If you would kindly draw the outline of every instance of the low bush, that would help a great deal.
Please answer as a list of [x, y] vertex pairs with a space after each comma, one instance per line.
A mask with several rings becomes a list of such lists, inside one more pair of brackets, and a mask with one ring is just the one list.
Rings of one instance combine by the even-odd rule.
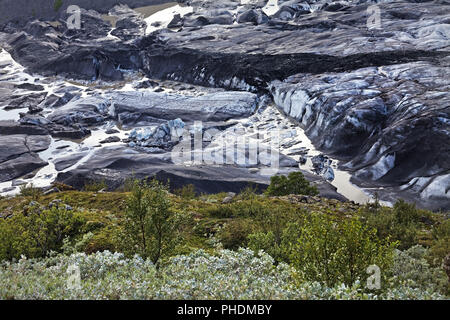
[[132, 192], [128, 198], [121, 244], [123, 251], [131, 256], [137, 254], [145, 258], [150, 258], [155, 265], [162, 256], [167, 255], [175, 247], [179, 234], [179, 218], [172, 209], [167, 186], [156, 180], [149, 182], [136, 180]]
[[[256, 197], [250, 200], [240, 201], [230, 204], [220, 206], [221, 218], [232, 218], [217, 235], [226, 249], [235, 249], [238, 247], [244, 247], [251, 244], [247, 241], [248, 236], [254, 233], [272, 233], [274, 241], [273, 246], [276, 247], [282, 239], [282, 234], [289, 223], [299, 222], [304, 218], [305, 212], [286, 202], [272, 199]], [[279, 257], [275, 255], [275, 259], [279, 262]], [[252, 244], [256, 241], [253, 236]], [[259, 249], [267, 249], [265, 246]]]
[[106, 190], [108, 187], [105, 181], [103, 180], [99, 181], [92, 181], [86, 182], [83, 188], [83, 191], [90, 192], [98, 192], [102, 190]]
[[410, 288], [422, 290], [429, 290], [433, 292], [438, 292], [449, 295], [449, 285], [447, 276], [442, 267], [443, 266], [434, 267], [429, 264], [427, 260], [428, 250], [420, 245], [416, 245], [404, 251], [396, 250], [394, 257], [394, 263], [390, 272], [392, 277], [390, 280], [391, 284], [390, 283], [391, 288], [394, 288], [402, 286], [407, 286]]
[[300, 235], [300, 232], [304, 221], [299, 220], [296, 222], [288, 222], [280, 231], [274, 230], [253, 233], [248, 236], [248, 247], [256, 252], [263, 250], [272, 256], [276, 263], [284, 262], [287, 263], [291, 263], [291, 253], [296, 242]]
[[298, 240], [290, 249], [290, 260], [292, 264], [301, 274], [304, 279], [310, 281], [318, 281], [328, 286], [332, 286], [342, 283], [350, 286], [358, 280], [364, 282], [368, 278], [367, 269], [370, 265], [377, 265], [385, 275], [392, 264], [394, 249], [397, 244], [379, 240], [376, 236], [376, 231], [365, 226], [356, 218], [340, 221], [323, 214], [312, 214], [302, 226]]
[[[200, 298], [275, 299], [438, 299], [449, 294], [443, 267], [443, 259], [449, 252], [450, 224], [444, 215], [427, 212], [401, 201], [392, 208], [383, 207], [377, 203], [364, 206], [316, 197], [291, 196], [287, 197], [271, 197], [256, 194], [255, 188], [248, 188], [234, 197], [226, 193], [191, 198], [190, 186], [182, 197], [169, 194], [167, 186], [155, 181], [138, 181], [129, 179], [126, 192], [109, 192], [105, 193], [69, 191], [36, 196], [31, 193], [0, 199], [0, 262], [0, 298], [77, 299], [195, 299]], [[366, 288], [367, 267], [373, 264], [380, 266], [382, 278], [380, 291]], [[82, 288], [75, 290], [67, 287], [67, 267], [74, 264], [81, 266]], [[393, 249], [399, 242], [401, 251]]]
[[362, 219], [369, 227], [376, 229], [378, 237], [381, 239], [389, 238], [399, 241], [399, 249], [406, 250], [418, 242], [418, 234], [421, 226], [420, 219], [425, 212], [416, 208], [414, 204], [409, 204], [400, 199], [399, 201], [395, 203], [393, 208], [383, 207], [377, 204], [371, 204], [366, 206], [361, 212]]
[[195, 189], [194, 185], [190, 184], [188, 185], [186, 185], [179, 189], [174, 190], [174, 194], [175, 194], [184, 199], [190, 200], [191, 199], [195, 199], [197, 195]]
[[431, 265], [437, 267], [441, 267], [444, 259], [450, 252], [450, 219], [447, 219], [441, 223], [436, 225], [433, 229], [432, 234], [433, 240], [430, 249], [427, 254], [427, 259]]
[[[177, 256], [165, 261], [158, 270], [151, 261], [137, 257], [127, 258], [121, 253], [99, 252], [88, 256], [83, 253], [53, 256], [43, 259], [22, 259], [14, 263], [5, 262], [0, 265], [0, 299], [136, 299], [140, 300], [157, 299], [249, 299], [253, 300], [270, 299], [443, 299], [442, 295], [425, 290], [403, 286], [392, 289], [379, 295], [364, 292], [363, 284], [356, 282], [350, 286], [340, 284], [332, 287], [327, 287], [317, 282], [296, 282], [295, 271], [284, 263], [274, 267], [271, 256], [261, 252], [256, 254], [252, 250], [240, 249], [236, 251], [220, 250], [212, 254], [199, 249], [187, 255]], [[79, 270], [79, 285], [72, 277], [68, 272], [69, 268]]]
[[219, 231], [217, 236], [224, 248], [234, 250], [238, 249], [240, 247], [245, 247], [247, 244], [247, 239], [250, 234], [255, 231], [255, 225], [251, 220], [247, 219], [241, 219], [239, 220], [232, 220], [225, 224]]
[[64, 208], [52, 207], [54, 208], [44, 210], [38, 207], [36, 207], [24, 213], [15, 213], [13, 216], [6, 219], [0, 219], [0, 260], [10, 260], [14, 258], [18, 258], [22, 255], [29, 257], [44, 257], [51, 251], [61, 251], [64, 239], [68, 238], [72, 239], [82, 233], [82, 229], [85, 223], [85, 220], [80, 213]]
[[275, 176], [271, 177], [271, 182], [268, 188], [265, 193], [270, 196], [283, 196], [292, 194], [303, 195], [308, 195], [313, 196], [319, 194], [317, 187], [312, 185], [305, 179], [304, 175], [300, 172], [291, 172], [287, 177], [283, 175], [279, 176]]
[[59, 182], [54, 182], [53, 184], [52, 182], [52, 187], [56, 188], [60, 191], [69, 191], [76, 190], [73, 187], [63, 183]]
[[31, 197], [32, 200], [37, 201], [39, 200], [43, 193], [41, 188], [36, 187], [35, 188], [33, 184], [25, 184], [21, 186], [20, 187], [20, 195], [28, 197]]

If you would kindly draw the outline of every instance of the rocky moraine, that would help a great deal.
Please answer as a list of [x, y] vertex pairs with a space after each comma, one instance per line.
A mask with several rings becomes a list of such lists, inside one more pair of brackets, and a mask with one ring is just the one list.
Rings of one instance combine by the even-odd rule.
[[[274, 148], [268, 137], [275, 131], [279, 132], [277, 174], [300, 170], [317, 185], [322, 196], [365, 203], [376, 195], [386, 203], [402, 198], [432, 210], [450, 210], [450, 1], [413, 1], [239, 0], [122, 1], [120, 6], [114, 1], [87, 2], [65, 0], [60, 8], [42, 5], [34, 15], [8, 1], [10, 12], [0, 20], [0, 190], [3, 195], [18, 193], [21, 185], [31, 184], [49, 189], [55, 180], [81, 189], [88, 181], [104, 181], [110, 189], [119, 188], [129, 176], [170, 179], [172, 189], [192, 183], [199, 192], [237, 192], [252, 183], [262, 190], [269, 184]], [[173, 154], [184, 142], [199, 135], [202, 143], [192, 143], [191, 158], [179, 162]], [[81, 25], [77, 29], [66, 22], [74, 18], [68, 5], [78, 5]], [[256, 143], [259, 147], [254, 155], [237, 145], [239, 140]], [[207, 161], [205, 154], [221, 155], [223, 161]], [[233, 151], [222, 153], [231, 140]]]

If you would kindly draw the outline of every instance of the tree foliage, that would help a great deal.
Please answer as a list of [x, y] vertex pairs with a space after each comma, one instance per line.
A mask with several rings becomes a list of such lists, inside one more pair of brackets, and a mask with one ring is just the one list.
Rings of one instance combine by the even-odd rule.
[[330, 286], [340, 283], [351, 285], [357, 280], [364, 281], [367, 277], [366, 269], [371, 265], [375, 264], [383, 271], [387, 271], [392, 263], [394, 250], [397, 243], [391, 243], [387, 241], [381, 241], [376, 235], [376, 231], [365, 226], [359, 220], [354, 218], [338, 221], [334, 218], [323, 214], [313, 213], [302, 222], [288, 223], [278, 238], [274, 231], [256, 233], [249, 236], [249, 247], [256, 251], [264, 250], [273, 256], [278, 261], [291, 263], [300, 273], [302, 279], [310, 281], [318, 281]]
[[68, 209], [55, 206], [49, 209], [42, 209], [36, 206], [23, 213], [16, 213], [12, 217], [5, 219], [0, 219], [0, 260], [10, 260], [14, 258], [18, 258], [22, 255], [33, 258], [46, 256], [51, 251], [60, 251], [64, 239], [77, 236], [81, 231], [85, 221], [81, 214]]
[[394, 240], [399, 240], [399, 249], [407, 249], [417, 243], [417, 239], [420, 226], [420, 219], [422, 215], [424, 216], [427, 214], [422, 210], [417, 209], [414, 204], [409, 204], [402, 200], [400, 200], [395, 203], [393, 208], [383, 207], [377, 203], [368, 205], [362, 210], [361, 215], [363, 221], [371, 227], [377, 230], [377, 234], [380, 239], [383, 239], [389, 237]]
[[122, 241], [122, 245], [125, 252], [131, 255], [136, 254], [149, 259], [156, 264], [161, 257], [169, 253], [174, 247], [178, 238], [179, 217], [172, 211], [170, 199], [168, 195], [168, 187], [157, 180], [153, 180], [149, 182], [136, 180], [130, 195], [127, 201], [127, 209], [125, 215], [125, 220]]
[[291, 194], [306, 195], [312, 195], [310, 196], [318, 195], [319, 193], [316, 186], [313, 186], [307, 181], [302, 173], [298, 171], [290, 173], [287, 177], [283, 175], [279, 176], [275, 176], [271, 177], [271, 182], [267, 190], [266, 189], [266, 194], [272, 196], [282, 196]]

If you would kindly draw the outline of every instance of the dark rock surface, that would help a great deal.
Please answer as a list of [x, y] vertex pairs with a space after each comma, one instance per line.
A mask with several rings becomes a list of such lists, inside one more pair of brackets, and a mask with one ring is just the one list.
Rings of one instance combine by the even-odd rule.
[[310, 15], [302, 15], [287, 22], [273, 18], [266, 24], [255, 26], [246, 24], [228, 25], [211, 24], [195, 28], [185, 28], [178, 32], [162, 32], [157, 35], [148, 36], [139, 46], [147, 47], [143, 64], [144, 69], [151, 75], [160, 78], [167, 78], [205, 85], [211, 85], [229, 88], [252, 89], [261, 89], [271, 80], [284, 78], [297, 73], [315, 73], [347, 71], [369, 66], [379, 66], [419, 60], [435, 60], [448, 55], [449, 45], [446, 35], [448, 18], [442, 9], [442, 4], [433, 3], [419, 4], [401, 2], [378, 4], [383, 12], [406, 11], [423, 12], [419, 19], [399, 19], [390, 13], [383, 16], [383, 30], [367, 31], [367, 6], [355, 6], [346, 11], [332, 12], [320, 11]]
[[130, 91], [91, 96], [86, 98], [72, 100], [63, 106], [56, 109], [47, 116], [48, 120], [55, 124], [64, 126], [79, 125], [88, 127], [97, 125], [114, 118], [124, 125], [146, 125], [159, 123], [163, 120], [171, 120], [180, 117], [184, 122], [205, 121], [213, 121], [217, 122], [248, 117], [254, 112], [258, 104], [258, 98], [255, 94], [244, 92], [220, 92], [207, 94], [200, 96], [188, 96], [176, 94], [170, 94], [155, 92], [136, 92]]
[[0, 164], [6, 161], [13, 159], [25, 153], [30, 153], [42, 151], [47, 149], [50, 144], [50, 138], [47, 136], [26, 136], [28, 135], [16, 135], [0, 136]]
[[31, 153], [25, 153], [14, 159], [3, 162], [0, 165], [0, 182], [8, 181], [22, 176], [35, 170], [43, 167], [47, 165], [48, 163], [42, 160], [38, 155]]
[[57, 159], [54, 163], [55, 165], [55, 169], [58, 171], [62, 171], [74, 165], [84, 157], [87, 155], [87, 152], [81, 152], [79, 153], [75, 153], [75, 154]]
[[[90, 80], [102, 79], [109, 80], [121, 80], [124, 74], [117, 68], [120, 66], [125, 69], [137, 69], [139, 65], [138, 53], [133, 54], [132, 46], [105, 39], [111, 28], [111, 24], [104, 21], [98, 13], [83, 11], [83, 22], [81, 30], [68, 30], [65, 24], [56, 27], [46, 22], [33, 21], [27, 24], [23, 32], [0, 36], [0, 43], [3, 37], [7, 38], [6, 47], [9, 47], [12, 57], [28, 68], [29, 72], [38, 72], [48, 76], [57, 75], [64, 75], [75, 78]], [[80, 45], [80, 41], [88, 41], [84, 45]]]
[[14, 121], [0, 121], [0, 135], [13, 135], [17, 134], [34, 135], [47, 135], [49, 130], [45, 130], [47, 129], [32, 125], [24, 125]]
[[113, 136], [109, 137], [99, 142], [102, 144], [105, 144], [117, 142], [119, 142], [122, 140], [118, 137], [116, 136]]
[[239, 13], [236, 20], [239, 23], [251, 23], [255, 25], [267, 23], [269, 19], [265, 13], [260, 10], [250, 9], [243, 12]]
[[129, 8], [128, 6], [121, 5], [113, 8], [109, 13], [109, 14], [118, 18], [116, 22], [115, 29], [110, 34], [126, 41], [137, 38], [143, 35], [146, 29], [147, 25], [142, 16], [135, 11]]
[[255, 94], [244, 92], [222, 92], [207, 94], [200, 96], [184, 96], [176, 94], [169, 94], [154, 92], [137, 93], [133, 92], [125, 92], [106, 96], [114, 101], [114, 113], [118, 118], [119, 122], [126, 125], [135, 124], [143, 125], [160, 122], [162, 120], [170, 120], [178, 118], [186, 122], [201, 121], [222, 121], [247, 117], [251, 115], [257, 107], [258, 102], [258, 98]]
[[[86, 180], [97, 181], [104, 181], [111, 190], [121, 187], [126, 179], [130, 177], [132, 172], [135, 178], [155, 177], [165, 181], [170, 180], [171, 189], [177, 189], [187, 184], [193, 184], [198, 193], [239, 192], [251, 183], [261, 190], [267, 188], [270, 178], [251, 174], [248, 169], [229, 166], [199, 166], [185, 167], [171, 163], [170, 154], [146, 154], [127, 147], [117, 146], [119, 147], [109, 147], [97, 150], [88, 160], [76, 169], [69, 172], [59, 173], [57, 180], [77, 188], [82, 188]], [[317, 184], [322, 196], [335, 199], [346, 200], [343, 196], [337, 193], [335, 188], [320, 177], [305, 172], [306, 177]]]
[[0, 98], [0, 108], [5, 108], [3, 109], [8, 110], [26, 108], [34, 107], [45, 99], [47, 93], [33, 93], [29, 94], [15, 94], [10, 96], [6, 95]]
[[[42, 21], [31, 21], [19, 28], [12, 22], [0, 31], [0, 42], [13, 58], [29, 71], [45, 76], [73, 78], [84, 83], [125, 83], [132, 72], [142, 72], [148, 77], [132, 84], [133, 92], [109, 90], [101, 93], [93, 87], [86, 97], [78, 91], [54, 92], [47, 97], [40, 87], [27, 81], [23, 84], [3, 82], [0, 88], [1, 108], [28, 108], [32, 114], [21, 115], [23, 127], [19, 129], [0, 123], [0, 129], [18, 135], [38, 129], [55, 137], [85, 138], [90, 132], [88, 128], [104, 126], [111, 121], [129, 127], [158, 125], [177, 118], [187, 123], [195, 121], [211, 122], [212, 127], [229, 120], [247, 118], [256, 112], [261, 94], [270, 94], [279, 108], [303, 129], [319, 151], [340, 161], [340, 167], [352, 172], [354, 182], [363, 187], [384, 188], [380, 195], [392, 201], [398, 196], [414, 200], [421, 206], [439, 209], [450, 207], [450, 99], [449, 95], [450, 53], [450, 4], [444, 0], [423, 2], [403, 1], [377, 3], [381, 13], [380, 29], [369, 29], [367, 9], [373, 1], [278, 1], [278, 12], [266, 15], [266, 0], [242, 4], [240, 0], [179, 0], [183, 4], [193, 7], [191, 13], [175, 16], [170, 25], [173, 29], [162, 29], [145, 36], [146, 23], [139, 15], [125, 6], [116, 7], [109, 12], [118, 18], [115, 28], [97, 12], [82, 9], [82, 30], [68, 30], [64, 22], [67, 15], [61, 12], [59, 25]], [[244, 168], [188, 167], [172, 165], [165, 153], [142, 152], [127, 147], [107, 146], [100, 149], [85, 163], [70, 172], [61, 172], [57, 178], [77, 186], [83, 180], [105, 175], [113, 188], [113, 178], [122, 178], [129, 172], [172, 177], [178, 183], [192, 181], [200, 190], [219, 188], [232, 189], [260, 178]], [[174, 94], [163, 85], [167, 80], [240, 91], [195, 93], [189, 91]], [[317, 166], [321, 174], [329, 175], [331, 167], [322, 161]], [[304, 150], [296, 148], [289, 152], [306, 157]], [[24, 90], [16, 96], [7, 93], [13, 90]], [[286, 156], [286, 167], [292, 160]], [[66, 168], [70, 161], [59, 166]]]
[[0, 158], [0, 182], [8, 181], [25, 175], [32, 172], [37, 169], [46, 166], [47, 162], [43, 161], [35, 152], [44, 150], [50, 145], [50, 139], [46, 136], [33, 136], [29, 137], [22, 135], [12, 135], [14, 136], [0, 137], [0, 142], [2, 146], [0, 149], [2, 155]]
[[31, 19], [42, 19], [50, 21], [55, 20], [66, 11], [68, 6], [73, 5], [77, 5], [82, 8], [95, 10], [102, 13], [106, 13], [113, 7], [121, 3], [133, 8], [151, 5], [156, 5], [171, 2], [174, 0], [94, 0], [64, 0], [59, 8], [55, 7], [55, 2], [47, 0], [35, 0], [31, 1], [27, 0], [2, 0], [0, 3], [0, 12], [5, 13], [0, 15], [0, 25], [12, 20], [16, 23], [25, 23]]
[[69, 92], [65, 92], [63, 95], [59, 95], [53, 94], [47, 97], [44, 102], [44, 106], [50, 108], [58, 108], [66, 104], [72, 99], [77, 96]]
[[[149, 75], [159, 78], [168, 78], [197, 84], [243, 89], [261, 89], [271, 80], [284, 78], [297, 73], [316, 73], [346, 71], [368, 66], [378, 66], [420, 60], [433, 60], [448, 55], [449, 46], [446, 36], [447, 17], [441, 3], [413, 3], [400, 2], [379, 4], [380, 9], [388, 13], [383, 16], [383, 28], [390, 31], [367, 31], [366, 5], [356, 6], [344, 11], [332, 12], [320, 11], [310, 15], [302, 15], [288, 22], [273, 18], [266, 24], [255, 26], [247, 24], [228, 25], [214, 24], [185, 28], [178, 32], [157, 32], [131, 44], [104, 38], [111, 27], [93, 12], [83, 12], [84, 22], [82, 30], [68, 32], [64, 24], [56, 28], [44, 22], [30, 22], [22, 33], [11, 36], [3, 36], [13, 57], [32, 71], [50, 74], [63, 74], [83, 79], [96, 79], [115, 80], [122, 79], [123, 75], [119, 69], [144, 69]], [[420, 18], [399, 19], [392, 12], [406, 11], [421, 12]], [[232, 7], [226, 9], [226, 2], [211, 9], [202, 4], [201, 10], [231, 10], [238, 5], [237, 0]], [[82, 46], [74, 40], [89, 41]]]
[[110, 104], [107, 100], [99, 97], [89, 97], [89, 98], [73, 100], [52, 112], [47, 118], [54, 123], [61, 125], [68, 126], [75, 124], [86, 126], [91, 126], [105, 122], [108, 118], [108, 111]]
[[[419, 202], [429, 198], [429, 192], [440, 198], [441, 204], [448, 208], [448, 194], [450, 162], [450, 83], [447, 75], [450, 71], [450, 59], [446, 58], [438, 62], [420, 62], [375, 68], [366, 68], [347, 73], [329, 73], [318, 76], [306, 75], [292, 76], [283, 82], [275, 81], [271, 86], [275, 101], [285, 113], [301, 123], [312, 140], [322, 150], [344, 161], [341, 167], [354, 172], [354, 182], [367, 187], [382, 186], [395, 186], [414, 183], [413, 179], [420, 176], [428, 182], [420, 186], [416, 185], [417, 190], [407, 187], [413, 194], [419, 193], [422, 197], [411, 200]], [[437, 187], [439, 191], [425, 191]]]

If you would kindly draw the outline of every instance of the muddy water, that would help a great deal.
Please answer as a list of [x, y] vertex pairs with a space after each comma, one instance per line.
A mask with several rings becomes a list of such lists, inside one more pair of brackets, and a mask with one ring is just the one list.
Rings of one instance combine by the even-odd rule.
[[[192, 11], [192, 7], [183, 6], [175, 2], [171, 2], [163, 4], [146, 6], [133, 9], [142, 15], [147, 24], [146, 35], [152, 32], [166, 27], [172, 20], [176, 14], [180, 14], [182, 16]], [[113, 28], [116, 28], [116, 24], [118, 19], [116, 16], [106, 14], [102, 16], [103, 20], [110, 22]]]
[[[152, 5], [141, 7], [136, 8], [133, 10], [139, 13], [145, 18], [147, 18], [159, 12], [164, 10], [175, 6], [179, 4], [176, 2], [171, 2], [167, 3], [158, 5]], [[116, 26], [116, 23], [118, 19], [116, 16], [105, 14], [102, 15], [103, 20], [110, 22], [113, 28], [117, 27]]]
[[134, 10], [140, 13], [145, 17], [143, 18], [147, 18], [159, 12], [169, 8], [177, 6], [179, 4], [176, 2], [171, 2], [163, 4], [147, 6], [138, 8], [135, 8]]

